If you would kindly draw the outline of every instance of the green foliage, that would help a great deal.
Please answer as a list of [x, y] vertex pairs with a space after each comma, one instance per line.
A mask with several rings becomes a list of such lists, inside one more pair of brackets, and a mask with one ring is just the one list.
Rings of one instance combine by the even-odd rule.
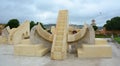
[[6, 23], [5, 27], [8, 26], [11, 28], [9, 29], [16, 28], [20, 25], [18, 20], [16, 19], [12, 19], [10, 20], [9, 20], [7, 24]]
[[93, 26], [93, 28], [95, 31], [99, 28], [97, 26]]
[[107, 20], [105, 25], [103, 26], [108, 30], [120, 30], [120, 17], [115, 17], [110, 20]]
[[41, 27], [45, 30], [46, 29], [42, 23], [40, 22]]
[[110, 38], [112, 36], [110, 35], [105, 35], [101, 34], [97, 34], [96, 33], [95, 38]]
[[114, 40], [118, 42], [120, 45], [120, 37], [115, 37]]
[[31, 21], [30, 24], [30, 31], [32, 28], [33, 27], [36, 25], [34, 21]]
[[[41, 22], [37, 22], [36, 24], [40, 23], [41, 26], [45, 31], [46, 29], [42, 23]], [[48, 31], [51, 35], [52, 34], [51, 30], [47, 30], [47, 33]]]
[[46, 29], [42, 23], [40, 22], [35, 23], [36, 22], [32, 21], [30, 23], [30, 30], [36, 25], [38, 25], [40, 23], [40, 24], [44, 30], [45, 29]]

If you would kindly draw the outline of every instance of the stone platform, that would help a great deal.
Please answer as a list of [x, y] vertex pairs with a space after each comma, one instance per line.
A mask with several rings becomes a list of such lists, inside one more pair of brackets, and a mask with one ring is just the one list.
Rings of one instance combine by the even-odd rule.
[[82, 48], [78, 48], [77, 51], [79, 59], [80, 58], [94, 58], [107, 57], [112, 57], [112, 50], [111, 46], [107, 44], [107, 40], [103, 39], [96, 39], [95, 42], [96, 44], [95, 45], [93, 44], [94, 45], [88, 44], [82, 44]]
[[55, 60], [51, 60], [50, 57], [50, 53], [49, 53], [46, 55], [42, 57], [36, 57], [20, 56], [15, 56], [14, 53], [14, 45], [2, 44], [0, 44], [0, 66], [119, 66], [120, 64], [120, 45], [117, 46], [116, 44], [112, 42], [108, 39], [106, 40], [109, 40], [108, 45], [110, 45], [112, 47], [112, 51], [113, 55], [112, 53], [112, 58], [94, 58], [82, 59], [75, 56], [77, 55], [73, 54], [68, 54], [68, 57], [62, 61]]
[[18, 44], [20, 45], [15, 45], [14, 48], [14, 54], [16, 55], [29, 56], [42, 56], [49, 52], [49, 49], [43, 46], [45, 45], [42, 44]]

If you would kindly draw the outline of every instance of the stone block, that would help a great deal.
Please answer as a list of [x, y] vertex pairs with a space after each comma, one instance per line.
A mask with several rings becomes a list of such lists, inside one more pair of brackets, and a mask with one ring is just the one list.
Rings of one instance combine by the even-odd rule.
[[18, 55], [30, 56], [34, 56], [35, 54], [35, 49], [34, 45], [25, 45], [21, 44], [23, 45], [16, 45], [15, 48], [15, 54]]
[[23, 39], [21, 42], [21, 44], [31, 44], [30, 39]]
[[14, 55], [20, 55], [20, 51], [21, 47], [20, 46], [16, 46], [15, 44], [14, 49]]
[[35, 54], [37, 56], [43, 56], [50, 51], [49, 50], [48, 48], [43, 48], [38, 50], [37, 50]]
[[78, 57], [81, 58], [94, 58], [107, 57], [112, 57], [112, 49], [110, 45], [84, 45], [84, 43], [82, 48], [78, 48], [77, 53], [78, 51]]
[[7, 44], [7, 38], [0, 36], [0, 44]]
[[104, 45], [108, 44], [107, 41], [108, 40], [102, 39], [95, 39], [95, 44], [98, 45]]
[[44, 44], [18, 44], [20, 45], [15, 45], [14, 48], [14, 54], [17, 55], [30, 56], [42, 56], [46, 54], [46, 53], [50, 50], [42, 45]]

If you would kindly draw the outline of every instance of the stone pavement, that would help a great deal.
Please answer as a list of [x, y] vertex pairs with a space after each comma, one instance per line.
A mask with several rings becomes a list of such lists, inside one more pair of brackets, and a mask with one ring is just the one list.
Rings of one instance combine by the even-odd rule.
[[115, 45], [117, 44], [113, 42], [112, 43], [110, 39], [106, 39], [110, 41], [108, 42], [112, 47], [112, 50], [113, 54], [112, 58], [100, 58], [86, 59], [82, 59], [75, 57], [77, 56], [73, 54], [69, 54], [66, 60], [65, 58], [63, 61], [53, 60], [50, 59], [50, 54], [48, 54], [42, 57], [32, 57], [18, 56], [14, 56], [13, 53], [13, 45], [9, 45], [1, 44], [0, 47], [0, 66], [120, 66], [120, 45]]

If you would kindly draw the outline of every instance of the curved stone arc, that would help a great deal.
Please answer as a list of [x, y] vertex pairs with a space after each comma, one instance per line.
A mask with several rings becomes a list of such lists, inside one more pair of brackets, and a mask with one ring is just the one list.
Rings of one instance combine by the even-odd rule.
[[83, 38], [86, 34], [88, 29], [87, 24], [86, 23], [82, 29], [80, 29], [82, 30], [77, 33], [73, 35], [68, 35], [68, 42], [75, 42]]
[[[26, 21], [18, 27], [16, 28], [12, 28], [11, 30], [7, 29], [9, 30], [8, 43], [11, 44], [16, 44], [20, 43], [25, 36], [23, 36], [24, 33], [25, 35], [27, 31], [27, 36], [29, 36], [30, 32], [29, 34], [30, 29], [29, 28], [30, 24], [29, 26], [29, 21]], [[24, 30], [23, 31], [23, 29], [24, 29]], [[17, 37], [16, 38], [16, 36], [17, 36]]]
[[[73, 35], [68, 35], [68, 39], [67, 42], [75, 42], [83, 38], [87, 32], [88, 28], [86, 23], [82, 29], [80, 29], [82, 30], [77, 33]], [[53, 42], [53, 35], [49, 33], [45, 30], [42, 28], [40, 24], [38, 24], [36, 28], [37, 31], [40, 36], [48, 41]]]
[[44, 30], [40, 24], [39, 23], [36, 27], [36, 30], [39, 35], [40, 36], [48, 41], [52, 42], [53, 40], [53, 35], [49, 33], [45, 30]]

